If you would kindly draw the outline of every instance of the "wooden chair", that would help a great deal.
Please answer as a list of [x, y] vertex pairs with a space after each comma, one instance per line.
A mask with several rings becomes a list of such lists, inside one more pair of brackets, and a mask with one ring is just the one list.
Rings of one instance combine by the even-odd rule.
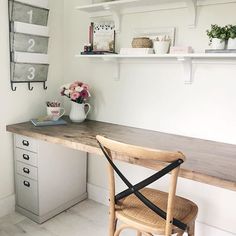
[[[137, 231], [137, 236], [145, 236], [162, 235], [169, 236], [173, 234], [180, 236], [185, 232], [190, 236], [194, 236], [194, 229], [198, 208], [196, 204], [182, 197], [175, 196], [177, 182], [180, 166], [185, 161], [185, 156], [179, 152], [172, 152], [150, 149], [118, 142], [98, 135], [96, 138], [101, 148], [109, 163], [108, 169], [109, 177], [109, 192], [110, 196], [109, 217], [109, 236], [119, 236], [124, 229], [130, 228]], [[120, 171], [112, 160], [118, 160], [133, 164], [139, 165], [160, 171], [141, 182], [133, 186]], [[168, 193], [145, 187], [168, 173], [171, 173], [169, 191]], [[115, 196], [115, 186], [114, 171], [124, 182], [128, 188]], [[117, 222], [118, 220], [124, 223], [117, 229]], [[160, 170], [163, 166], [165, 167]]]

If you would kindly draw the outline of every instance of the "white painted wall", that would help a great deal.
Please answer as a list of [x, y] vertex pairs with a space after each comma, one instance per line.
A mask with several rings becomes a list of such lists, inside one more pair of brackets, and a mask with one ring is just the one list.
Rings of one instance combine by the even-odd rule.
[[[85, 59], [75, 59], [74, 55], [82, 50], [83, 44], [87, 42], [87, 29], [90, 21], [86, 13], [78, 12], [73, 9], [76, 5], [89, 3], [85, 0], [65, 1], [65, 38], [64, 73], [66, 82], [70, 82], [76, 79], [86, 81], [92, 86], [92, 96], [91, 103], [94, 108], [89, 118], [97, 120], [183, 135], [229, 143], [236, 144], [236, 110], [235, 106], [236, 96], [235, 90], [236, 84], [235, 78], [236, 68], [235, 64], [225, 64], [221, 62], [212, 64], [198, 63], [194, 66], [194, 85], [183, 85], [183, 69], [177, 62], [161, 61], [154, 62], [146, 61], [130, 61], [121, 65], [121, 76], [119, 81], [114, 81], [113, 76], [115, 65], [97, 60], [93, 61]], [[204, 51], [208, 43], [205, 31], [211, 23], [226, 24], [231, 23], [235, 24], [236, 3], [199, 7], [196, 29], [190, 29], [186, 28], [186, 9], [167, 10], [156, 12], [125, 15], [122, 21], [122, 33], [120, 37], [120, 46], [125, 47], [130, 45], [134, 28], [145, 27], [158, 27], [173, 26], [177, 27], [176, 44], [181, 45], [191, 45], [197, 51]], [[196, 236], [227, 236], [236, 234], [235, 216], [236, 206], [235, 202], [236, 196], [235, 192], [184, 179], [180, 179], [178, 187], [178, 194], [193, 200], [198, 204], [200, 209]], [[107, 191], [107, 178], [105, 174], [105, 161], [90, 154], [89, 165], [89, 187], [90, 197], [99, 201], [105, 202]], [[136, 168], [131, 170], [129, 166], [121, 165], [124, 172], [135, 182], [153, 173], [142, 168]], [[166, 179], [155, 185], [165, 190]]]
[[9, 0], [0, 0], [0, 62], [0, 104], [1, 109], [0, 116], [0, 148], [1, 152], [0, 159], [0, 216], [5, 215], [14, 210], [14, 197], [13, 170], [12, 135], [5, 131], [7, 124], [22, 122], [34, 117], [36, 117], [45, 113], [44, 105], [46, 100], [58, 97], [58, 87], [62, 84], [63, 72], [62, 62], [63, 52], [62, 44], [63, 38], [63, 30], [61, 26], [63, 23], [63, 0], [50, 1], [50, 6], [51, 8], [49, 25], [51, 29], [50, 32], [50, 44], [49, 48], [50, 60], [50, 68], [47, 86], [48, 86], [48, 90], [43, 90], [42, 84], [34, 85], [34, 90], [29, 92], [27, 85], [18, 85], [15, 92], [11, 91], [10, 87], [9, 68], [9, 61], [8, 16], [7, 5]]

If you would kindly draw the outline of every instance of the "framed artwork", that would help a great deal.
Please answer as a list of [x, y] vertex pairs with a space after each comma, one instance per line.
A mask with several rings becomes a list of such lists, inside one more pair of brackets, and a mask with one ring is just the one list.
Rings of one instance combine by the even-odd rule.
[[160, 27], [156, 28], [138, 28], [134, 30], [134, 36], [137, 37], [147, 37], [153, 40], [157, 38], [160, 40], [163, 38], [169, 38], [171, 42], [171, 46], [174, 46], [175, 44], [175, 27]]
[[93, 30], [92, 41], [93, 51], [111, 52], [115, 52], [115, 25], [113, 21], [108, 21], [106, 22], [96, 22], [92, 24], [93, 26]]

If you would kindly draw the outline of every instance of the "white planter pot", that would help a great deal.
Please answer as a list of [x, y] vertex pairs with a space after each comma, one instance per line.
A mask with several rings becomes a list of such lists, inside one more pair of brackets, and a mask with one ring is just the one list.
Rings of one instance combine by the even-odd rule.
[[[71, 110], [69, 116], [71, 121], [74, 122], [79, 123], [83, 122], [86, 118], [90, 110], [90, 104], [86, 103], [82, 104], [77, 103], [72, 101], [71, 104]], [[88, 108], [87, 112], [85, 112], [85, 106], [88, 106]]]
[[156, 54], [165, 54], [169, 52], [170, 45], [170, 41], [154, 41], [154, 50]]
[[211, 45], [211, 49], [225, 49], [225, 40], [220, 39], [216, 38], [213, 38], [212, 41]]
[[229, 38], [228, 42], [227, 49], [236, 49], [236, 37], [235, 39]]

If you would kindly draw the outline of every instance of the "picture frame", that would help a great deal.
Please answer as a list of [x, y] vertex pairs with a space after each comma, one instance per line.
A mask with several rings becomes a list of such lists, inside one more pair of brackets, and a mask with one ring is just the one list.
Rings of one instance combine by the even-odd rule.
[[102, 21], [98, 22], [95, 22], [91, 23], [92, 31], [92, 36], [90, 41], [92, 42], [92, 48], [94, 52], [107, 52], [114, 53], [115, 51], [115, 25], [113, 21]]

